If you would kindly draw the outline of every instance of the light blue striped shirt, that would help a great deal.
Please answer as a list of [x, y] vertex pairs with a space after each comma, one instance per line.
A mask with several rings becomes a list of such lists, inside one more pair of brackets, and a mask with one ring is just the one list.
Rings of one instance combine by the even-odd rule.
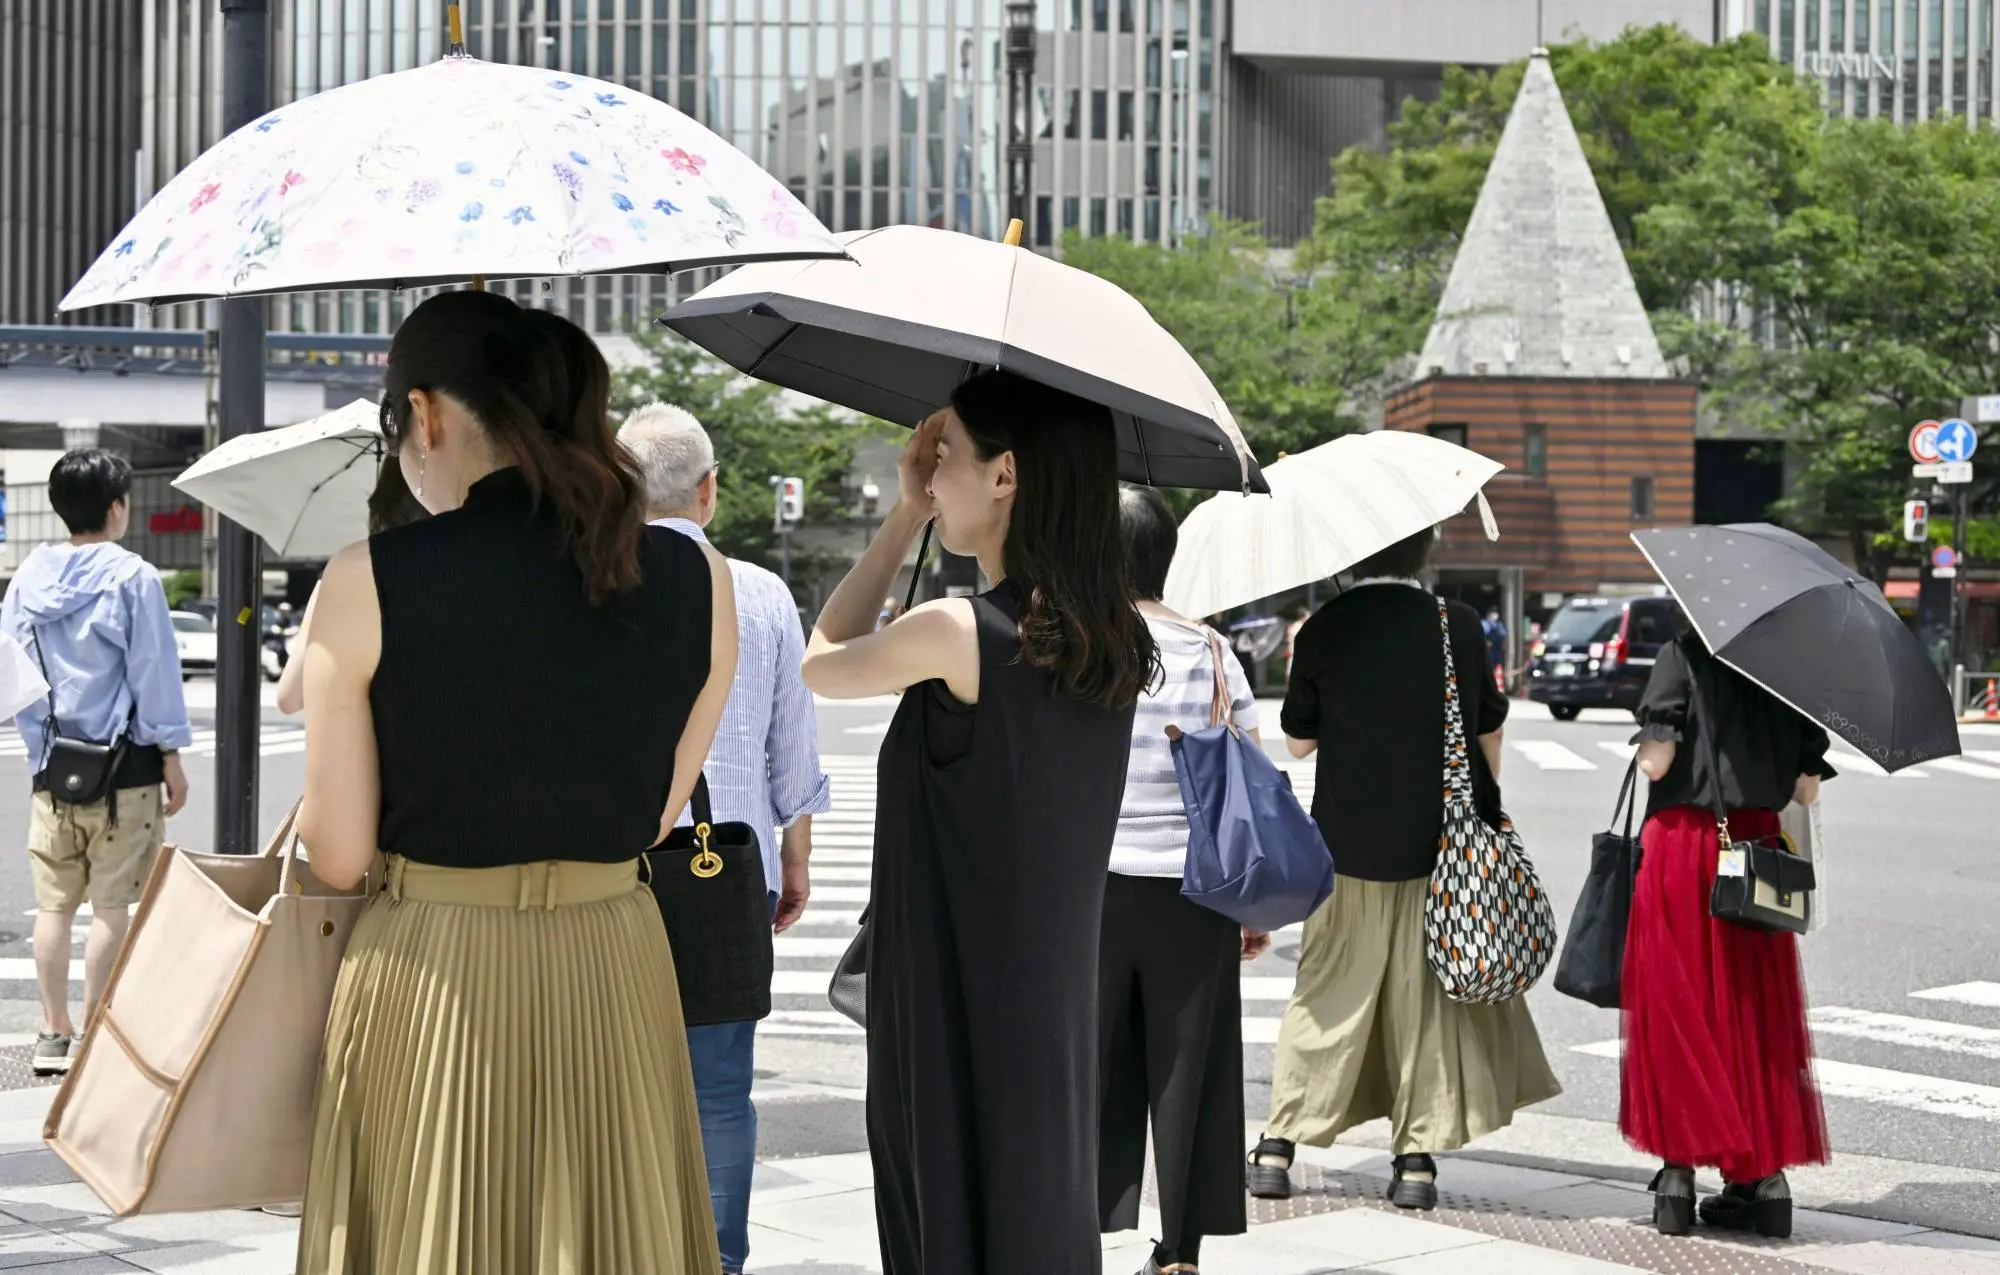
[[[820, 765], [814, 702], [801, 674], [804, 639], [795, 603], [784, 581], [766, 569], [731, 559], [739, 633], [738, 663], [731, 691], [705, 767], [715, 821], [749, 823], [759, 834], [768, 889], [778, 890], [780, 879], [780, 841], [776, 829], [788, 827], [802, 816], [831, 810], [830, 782]], [[706, 536], [693, 521], [673, 517], [656, 523], [707, 544]], [[683, 827], [693, 820], [684, 813]]]

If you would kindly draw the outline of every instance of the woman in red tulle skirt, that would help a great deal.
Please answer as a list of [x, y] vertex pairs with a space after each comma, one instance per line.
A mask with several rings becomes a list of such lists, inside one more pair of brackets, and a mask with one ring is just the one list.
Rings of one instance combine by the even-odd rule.
[[1718, 868], [1717, 804], [1729, 810], [1731, 833], [1739, 840], [1777, 834], [1778, 812], [1789, 800], [1811, 803], [1821, 779], [1832, 777], [1826, 732], [1708, 654], [1696, 638], [1685, 636], [1662, 651], [1640, 709], [1640, 766], [1653, 780], [1629, 922], [1622, 981], [1624, 1040], [1620, 1128], [1631, 1144], [1665, 1162], [1654, 1182], [1656, 1224], [1663, 1233], [1687, 1233], [1696, 1211], [1692, 1167], [1718, 1167], [1728, 1184], [1723, 1194], [1701, 1202], [1700, 1216], [1711, 1225], [1789, 1236], [1792, 1208], [1785, 1167], [1826, 1161], [1829, 1151], [1822, 1104], [1814, 1079], [1800, 959], [1795, 935], [1755, 930], [1711, 916], [1710, 899]]

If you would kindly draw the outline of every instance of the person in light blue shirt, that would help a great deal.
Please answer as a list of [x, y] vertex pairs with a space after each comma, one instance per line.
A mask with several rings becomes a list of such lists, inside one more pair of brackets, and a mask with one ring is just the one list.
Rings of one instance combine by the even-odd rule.
[[[809, 897], [810, 815], [831, 809], [830, 784], [820, 765], [813, 699], [800, 674], [805, 642], [795, 602], [786, 584], [767, 569], [731, 559], [740, 633], [736, 677], [705, 768], [715, 821], [748, 823], [758, 834], [778, 933], [799, 920]], [[724, 1272], [742, 1272], [748, 1251], [748, 1210], [758, 1125], [751, 1097], [755, 1022], [693, 1026], [687, 1031]], [[646, 484], [652, 521], [707, 543], [703, 529], [715, 515], [718, 474], [712, 442], [698, 420], [681, 408], [656, 403], [635, 410], [619, 430], [619, 440], [637, 460]]]
[[[189, 791], [179, 754], [192, 740], [173, 625], [159, 576], [144, 560], [116, 544], [129, 527], [132, 468], [125, 459], [98, 448], [68, 452], [52, 469], [48, 485], [51, 504], [72, 533], [67, 541], [40, 546], [25, 559], [0, 606], [0, 630], [20, 644], [52, 689], [16, 717], [34, 775], [29, 844], [38, 910], [34, 944], [45, 1022], [32, 1063], [39, 1075], [61, 1073], [80, 1049], [68, 1009], [72, 920], [83, 902], [92, 905], [92, 924], [86, 945], [85, 1022], [101, 996], [125, 934], [128, 918], [163, 843], [165, 818], [181, 810]], [[130, 741], [105, 795], [86, 803], [55, 799], [45, 778], [55, 737], [104, 744]]]

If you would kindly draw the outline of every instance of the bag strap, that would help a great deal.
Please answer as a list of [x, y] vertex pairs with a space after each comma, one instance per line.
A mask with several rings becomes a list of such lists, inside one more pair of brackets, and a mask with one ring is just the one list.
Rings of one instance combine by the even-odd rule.
[[1729, 827], [1717, 739], [1720, 733], [1721, 720], [1714, 710], [1705, 681], [1691, 659], [1686, 665], [1690, 687], [1689, 705], [1695, 715], [1694, 728], [1701, 745], [1712, 791], [1711, 809], [1717, 821], [1720, 846], [1726, 852], [1734, 843]]
[[707, 824], [712, 828], [715, 821], [713, 815], [710, 790], [704, 772], [699, 776], [691, 798], [689, 807], [693, 822], [697, 825]]
[[[1437, 598], [1437, 605], [1443, 642], [1445, 681], [1444, 754], [1444, 780], [1446, 804], [1473, 805], [1473, 785], [1468, 753], [1469, 743], [1463, 736], [1463, 716], [1460, 709], [1460, 695], [1452, 649], [1448, 607], [1445, 599]], [[1455, 733], [1459, 738], [1454, 746]]]
[[1213, 688], [1209, 726], [1227, 725], [1233, 727], [1233, 706], [1226, 679], [1225, 669], [1223, 664], [1224, 654], [1220, 636], [1211, 628], [1206, 628], [1206, 635], [1212, 658]]
[[1629, 843], [1634, 833], [1634, 818], [1637, 805], [1637, 786], [1638, 764], [1636, 750], [1623, 779], [1617, 802], [1614, 806], [1611, 822], [1612, 827], [1617, 827], [1620, 810], [1624, 813], [1623, 837]]

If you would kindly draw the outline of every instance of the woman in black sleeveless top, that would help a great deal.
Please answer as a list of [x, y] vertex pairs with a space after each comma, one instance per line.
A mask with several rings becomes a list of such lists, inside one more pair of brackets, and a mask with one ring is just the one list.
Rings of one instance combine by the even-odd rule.
[[[1157, 663], [1151, 636], [1132, 605], [1119, 538], [1113, 425], [1107, 410], [1004, 372], [974, 377], [911, 439], [900, 465], [900, 497], [873, 545], [828, 602], [809, 645], [804, 676], [817, 693], [843, 699], [907, 690], [882, 748], [869, 940], [867, 1116], [885, 1275], [1093, 1275], [1101, 1269], [1097, 1206], [1097, 960], [1105, 877], [1122, 796], [1134, 703]], [[879, 607], [919, 530], [933, 517], [945, 548], [977, 557], [993, 589], [977, 598], [930, 601], [874, 633]]]
[[307, 792], [301, 827], [317, 876], [351, 886], [379, 862], [384, 889], [353, 933], [330, 1009], [299, 1255], [300, 1272], [719, 1271], [685, 1041], [665, 929], [635, 866], [687, 802], [725, 701], [736, 657], [733, 594], [721, 561], [681, 536], [644, 527], [642, 491], [606, 420], [608, 377], [601, 356], [574, 325], [533, 322], [498, 295], [459, 291], [428, 300], [403, 323], [390, 352], [382, 426], [415, 495], [434, 516], [381, 533], [330, 563], [307, 652]]

